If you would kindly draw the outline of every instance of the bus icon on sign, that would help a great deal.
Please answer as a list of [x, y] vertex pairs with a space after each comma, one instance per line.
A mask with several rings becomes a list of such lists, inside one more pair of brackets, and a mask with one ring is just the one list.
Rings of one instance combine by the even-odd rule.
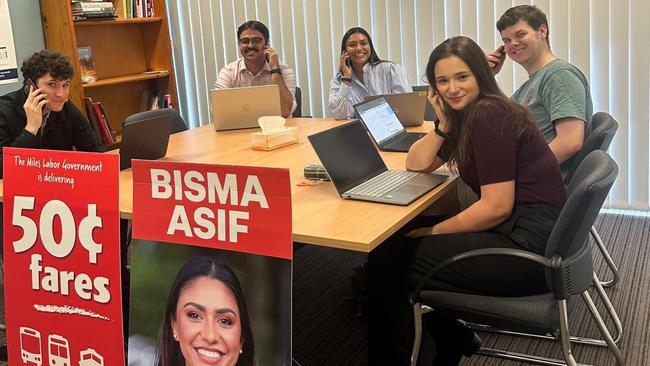
[[31, 328], [25, 327], [19, 327], [20, 334], [21, 352], [21, 357], [23, 364], [28, 362], [36, 364], [38, 366], [42, 366], [41, 341], [41, 337], [40, 332]]
[[104, 362], [103, 357], [93, 349], [89, 348], [80, 352], [80, 357], [79, 366], [104, 366]]
[[69, 366], [71, 365], [69, 348], [69, 344], [67, 339], [59, 335], [53, 334], [48, 336], [49, 362], [49, 366]]

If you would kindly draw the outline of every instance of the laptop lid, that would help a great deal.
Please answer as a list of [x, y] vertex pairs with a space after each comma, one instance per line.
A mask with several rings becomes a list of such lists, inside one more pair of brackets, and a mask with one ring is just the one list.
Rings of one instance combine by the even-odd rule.
[[258, 118], [264, 116], [281, 116], [280, 94], [278, 85], [272, 84], [268, 85], [223, 89], [213, 89], [210, 91], [211, 113], [212, 121], [216, 131], [250, 128], [258, 128]]
[[425, 118], [426, 92], [416, 91], [412, 92], [371, 96], [363, 98], [366, 102], [383, 96], [392, 108], [398, 119], [404, 127], [421, 126]]
[[382, 159], [359, 120], [348, 123], [307, 137], [334, 185], [340, 195], [350, 189], [371, 178], [388, 170]]
[[123, 170], [131, 167], [131, 159], [142, 159], [153, 160], [161, 158], [166, 155], [173, 120], [175, 115], [171, 109], [159, 109], [156, 110], [137, 113], [128, 117], [123, 124], [122, 139], [120, 145], [120, 169]]
[[354, 106], [363, 122], [367, 128], [375, 142], [380, 146], [397, 135], [406, 133], [406, 131], [400, 122], [387, 101], [383, 96]]
[[[429, 121], [434, 121], [438, 120], [438, 117], [437, 117], [432, 105], [427, 101], [425, 104], [424, 116], [424, 120]], [[426, 95], [428, 91], [429, 87], [428, 85], [424, 85], [422, 86], [413, 86], [413, 88], [414, 92], [418, 92], [424, 94], [426, 99]]]

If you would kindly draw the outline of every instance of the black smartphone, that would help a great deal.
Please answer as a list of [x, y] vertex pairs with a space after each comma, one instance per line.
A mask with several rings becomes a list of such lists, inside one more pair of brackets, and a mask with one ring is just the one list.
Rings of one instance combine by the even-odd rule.
[[26, 78], [25, 80], [24, 91], [28, 96], [30, 92], [30, 86], [33, 87], [33, 91], [37, 89], [36, 85], [32, 79], [30, 78]]
[[[267, 63], [270, 63], [269, 58], [268, 52], [267, 54], [265, 51], [265, 59]], [[266, 46], [265, 45], [264, 50], [266, 50], [270, 47]]]
[[497, 52], [499, 52], [502, 58], [506, 53], [505, 48], [505, 47], [506, 46], [502, 45], [497, 49]]
[[352, 68], [352, 64], [349, 55], [345, 60], [346, 65], [350, 68]]

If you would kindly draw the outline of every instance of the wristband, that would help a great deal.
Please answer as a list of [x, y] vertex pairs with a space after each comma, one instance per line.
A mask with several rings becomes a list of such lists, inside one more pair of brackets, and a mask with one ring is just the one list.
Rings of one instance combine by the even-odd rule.
[[282, 70], [280, 68], [270, 69], [270, 74], [277, 74], [282, 75]]
[[441, 137], [445, 139], [449, 137], [449, 135], [439, 129], [439, 125], [440, 121], [439, 120], [435, 120], [434, 123], [434, 132]]

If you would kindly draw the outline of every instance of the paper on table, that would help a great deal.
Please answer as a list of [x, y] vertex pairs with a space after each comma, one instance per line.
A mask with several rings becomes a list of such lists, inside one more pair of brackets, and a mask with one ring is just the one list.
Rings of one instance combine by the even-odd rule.
[[266, 133], [278, 130], [284, 130], [285, 126], [286, 119], [280, 116], [263, 116], [258, 119], [258, 123], [262, 130], [262, 132]]

